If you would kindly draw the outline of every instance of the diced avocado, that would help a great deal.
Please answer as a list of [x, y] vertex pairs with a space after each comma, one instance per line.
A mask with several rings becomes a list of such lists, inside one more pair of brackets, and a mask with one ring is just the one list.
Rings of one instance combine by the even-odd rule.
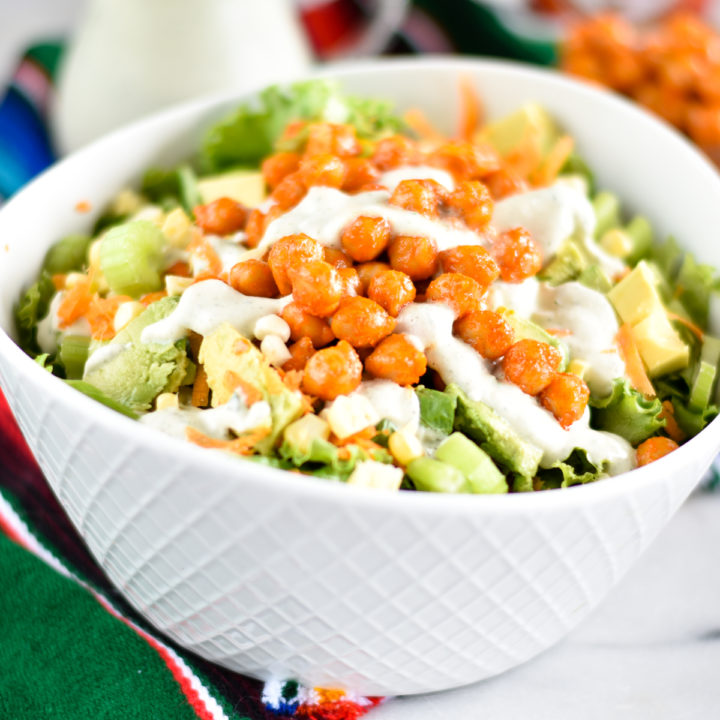
[[668, 319], [663, 308], [654, 311], [643, 320], [633, 326], [633, 334], [641, 357], [646, 367], [650, 378], [656, 377], [685, 368], [689, 362], [689, 347], [682, 340]]
[[481, 139], [487, 141], [503, 156], [508, 155], [520, 145], [529, 137], [538, 137], [539, 147], [543, 155], [547, 154], [560, 134], [559, 128], [549, 112], [539, 105], [534, 103], [528, 103], [516, 111], [484, 127], [480, 134]]
[[[162, 392], [176, 392], [184, 380], [189, 362], [186, 355], [184, 340], [177, 343], [143, 343], [140, 338], [143, 328], [169, 315], [176, 307], [179, 298], [168, 297], [151, 304], [143, 313], [133, 320], [106, 345], [94, 351], [108, 353], [108, 359], [94, 368], [90, 362], [90, 370], [85, 372], [83, 380], [97, 388], [105, 395], [137, 411], [148, 410], [154, 398]], [[117, 354], [112, 354], [112, 348], [118, 348]]]
[[427, 457], [421, 457], [410, 462], [406, 469], [407, 474], [413, 482], [417, 490], [428, 492], [455, 493], [464, 492], [467, 488], [467, 482], [464, 474], [455, 466]]
[[261, 172], [254, 170], [237, 170], [229, 172], [202, 178], [198, 181], [198, 189], [204, 203], [209, 203], [221, 197], [228, 197], [249, 207], [258, 207], [267, 197], [265, 181]]
[[641, 261], [632, 271], [608, 292], [608, 296], [618, 314], [624, 323], [634, 325], [654, 313], [666, 314], [657, 287], [656, 275], [646, 261]]
[[493, 459], [511, 471], [530, 477], [535, 475], [544, 451], [522, 439], [513, 429], [510, 424], [484, 403], [470, 400], [457, 385], [448, 385], [446, 392], [457, 397], [457, 407], [455, 419], [455, 428], [479, 444], [482, 449]]
[[515, 340], [527, 339], [534, 340], [548, 344], [559, 350], [563, 358], [561, 367], [561, 371], [564, 371], [570, 359], [570, 354], [567, 345], [558, 338], [548, 332], [536, 323], [529, 319], [518, 316], [515, 312], [502, 309], [501, 312], [514, 331]]
[[261, 454], [269, 451], [286, 426], [301, 415], [303, 407], [303, 398], [299, 392], [290, 390], [283, 382], [277, 371], [271, 367], [264, 355], [247, 339], [227, 323], [223, 323], [214, 331], [203, 339], [199, 353], [199, 360], [203, 365], [212, 394], [211, 405], [217, 406], [228, 402], [235, 391], [239, 389], [243, 391], [248, 405], [258, 400], [266, 400], [270, 405], [272, 417], [272, 432], [255, 446]]
[[422, 424], [445, 435], [449, 435], [453, 429], [457, 398], [444, 392], [420, 386], [415, 389], [420, 404], [420, 419]]
[[611, 280], [598, 264], [589, 264], [578, 276], [577, 281], [590, 288], [604, 294], [608, 293], [613, 286]]
[[542, 279], [554, 286], [576, 279], [588, 264], [587, 260], [576, 242], [572, 239], [568, 239], [561, 245], [552, 261], [542, 270]]
[[488, 455], [475, 443], [459, 432], [454, 432], [437, 448], [434, 458], [457, 468], [463, 473], [473, 493], [483, 494], [504, 493], [508, 492], [508, 486], [504, 475], [496, 466]]

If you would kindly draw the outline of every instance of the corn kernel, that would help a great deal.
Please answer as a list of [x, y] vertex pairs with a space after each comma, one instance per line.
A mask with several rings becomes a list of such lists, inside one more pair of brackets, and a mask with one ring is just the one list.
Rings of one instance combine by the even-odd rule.
[[567, 371], [569, 373], [574, 374], [580, 378], [583, 379], [590, 366], [587, 362], [578, 359], [574, 359], [568, 364]]
[[404, 473], [401, 469], [392, 465], [370, 460], [366, 460], [357, 464], [353, 472], [347, 480], [348, 484], [368, 488], [388, 490], [398, 490], [402, 481]]
[[289, 360], [292, 356], [286, 345], [278, 335], [267, 335], [261, 342], [260, 349], [263, 354], [271, 365], [280, 366]]
[[279, 316], [274, 314], [269, 314], [258, 319], [255, 324], [254, 329], [254, 334], [255, 338], [261, 341], [271, 335], [277, 336], [286, 344], [290, 338], [291, 331], [287, 322]]
[[165, 218], [165, 213], [159, 206], [151, 205], [145, 205], [135, 212], [131, 218], [132, 221], [144, 220], [145, 221], [151, 222], [161, 228]]
[[398, 463], [403, 466], [408, 465], [411, 461], [424, 455], [424, 449], [420, 441], [415, 434], [408, 430], [403, 429], [391, 434], [388, 443], [388, 449]]
[[115, 314], [113, 321], [113, 325], [115, 332], [119, 332], [121, 330], [142, 313], [145, 308], [140, 302], [134, 301], [129, 301], [120, 304]]
[[165, 286], [168, 296], [180, 295], [192, 285], [194, 281], [192, 278], [174, 275], [165, 275]]
[[634, 246], [631, 237], [624, 231], [618, 228], [614, 228], [606, 232], [602, 237], [600, 241], [601, 246], [610, 254], [622, 259], [628, 256], [633, 250]]
[[172, 247], [181, 248], [186, 248], [191, 238], [190, 231], [192, 224], [189, 218], [182, 208], [176, 208], [166, 215], [161, 228], [168, 242]]
[[179, 401], [177, 393], [162, 393], [156, 397], [155, 405], [157, 410], [174, 409], [179, 409]]
[[65, 280], [65, 288], [68, 289], [72, 288], [76, 286], [81, 282], [87, 281], [88, 277], [86, 274], [78, 272], [71, 272], [66, 275]]
[[122, 190], [116, 195], [111, 204], [109, 209], [112, 214], [120, 216], [130, 215], [140, 210], [144, 203], [144, 198], [132, 189], [127, 188]]
[[368, 427], [379, 422], [380, 418], [369, 400], [365, 396], [353, 394], [348, 396], [340, 395], [322, 411], [325, 418], [328, 422], [332, 431], [338, 438], [343, 439], [363, 430]]

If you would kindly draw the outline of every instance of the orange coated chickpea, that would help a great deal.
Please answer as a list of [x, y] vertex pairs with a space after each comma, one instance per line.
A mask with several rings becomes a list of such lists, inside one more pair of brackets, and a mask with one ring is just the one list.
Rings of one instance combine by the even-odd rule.
[[288, 273], [290, 269], [303, 263], [315, 260], [322, 260], [323, 254], [323, 248], [317, 241], [304, 234], [300, 233], [283, 237], [272, 245], [268, 257], [268, 262], [279, 291], [282, 296], [289, 294], [292, 290], [292, 285]]
[[416, 385], [427, 370], [427, 363], [425, 355], [419, 350], [402, 334], [391, 334], [379, 343], [370, 355], [365, 359], [365, 369], [372, 375], [376, 377], [390, 380], [400, 385]]
[[342, 296], [356, 296], [361, 294], [362, 286], [359, 276], [355, 268], [348, 267], [338, 269], [338, 275], [342, 289]]
[[643, 466], [655, 461], [675, 450], [679, 447], [677, 443], [669, 438], [659, 436], [647, 439], [639, 445], [636, 451], [637, 461], [639, 466]]
[[235, 264], [231, 269], [228, 280], [229, 284], [237, 291], [246, 295], [273, 298], [278, 296], [278, 289], [271, 270], [267, 263], [256, 259], [252, 259]]
[[289, 210], [300, 202], [305, 195], [308, 192], [299, 170], [285, 176], [275, 187], [271, 193], [271, 197], [282, 210]]
[[332, 154], [344, 158], [351, 157], [359, 154], [362, 149], [356, 135], [356, 130], [354, 126], [328, 123], [312, 123], [308, 129], [308, 138], [305, 149], [305, 156], [311, 156], [325, 154]]
[[279, 152], [267, 157], [262, 163], [261, 170], [266, 183], [272, 190], [287, 176], [297, 171], [299, 167], [300, 157], [297, 153], [289, 152]]
[[287, 347], [292, 357], [283, 364], [282, 369], [287, 372], [292, 370], [299, 371], [304, 369], [308, 361], [316, 352], [310, 337], [304, 335], [296, 342]]
[[343, 287], [337, 270], [330, 264], [322, 260], [309, 260], [299, 264], [291, 266], [288, 270], [288, 274], [292, 287], [293, 300], [303, 310], [317, 317], [327, 317], [331, 315], [337, 310], [342, 294]]
[[429, 164], [447, 170], [458, 180], [468, 180], [481, 179], [490, 173], [499, 170], [502, 164], [499, 154], [490, 145], [479, 145], [468, 142], [451, 142], [440, 147], [430, 154], [428, 160]]
[[416, 289], [410, 277], [402, 272], [388, 269], [378, 272], [369, 283], [367, 290], [367, 296], [383, 307], [391, 316], [396, 317], [403, 308], [414, 300], [416, 296]]
[[519, 227], [500, 233], [491, 246], [491, 253], [500, 268], [500, 274], [503, 281], [513, 283], [518, 283], [538, 273], [542, 266], [542, 250], [526, 229]]
[[337, 269], [352, 267], [353, 263], [352, 259], [345, 253], [339, 249], [328, 247], [324, 247], [323, 252], [323, 259]]
[[341, 300], [339, 307], [330, 320], [331, 329], [337, 338], [347, 341], [356, 348], [373, 347], [394, 330], [395, 320], [377, 303], [367, 298], [358, 296], [356, 297], [346, 297]]
[[376, 144], [372, 158], [373, 163], [382, 171], [389, 170], [400, 166], [415, 164], [420, 158], [420, 154], [415, 142], [409, 138], [399, 135], [395, 135], [379, 140]]
[[427, 279], [435, 273], [438, 265], [438, 252], [436, 244], [432, 239], [423, 237], [397, 236], [390, 244], [388, 252], [391, 267], [408, 275], [414, 281]]
[[205, 233], [224, 236], [242, 230], [246, 223], [247, 217], [247, 211], [244, 206], [228, 197], [222, 197], [209, 203], [194, 207], [194, 213], [197, 224]]
[[484, 177], [484, 181], [492, 197], [498, 200], [519, 193], [528, 191], [530, 187], [529, 183], [525, 179], [508, 169], [500, 169]]
[[393, 192], [388, 203], [410, 211], [417, 212], [428, 217], [436, 217], [442, 196], [446, 194], [443, 187], [431, 180], [415, 179], [408, 179], [400, 182]]
[[542, 405], [553, 414], [563, 428], [567, 429], [575, 422], [581, 418], [588, 403], [590, 392], [588, 387], [583, 379], [571, 373], [557, 373], [544, 390], [540, 393], [539, 398]]
[[368, 158], [356, 158], [354, 157], [345, 159], [346, 173], [342, 188], [345, 192], [353, 193], [359, 191], [367, 186], [377, 183], [380, 176], [380, 172], [376, 166]]
[[447, 205], [461, 216], [470, 228], [477, 231], [483, 230], [488, 224], [492, 216], [494, 203], [487, 186], [478, 181], [462, 181], [448, 196]]
[[245, 228], [246, 238], [245, 242], [248, 247], [256, 247], [259, 243], [264, 232], [266, 216], [263, 212], [256, 208], [252, 210], [249, 214], [246, 226]]
[[476, 310], [455, 321], [454, 330], [462, 340], [470, 345], [480, 354], [487, 359], [494, 361], [503, 356], [514, 342], [514, 332], [505, 318], [499, 313], [488, 310]]
[[299, 173], [302, 180], [307, 188], [314, 186], [325, 186], [339, 188], [343, 185], [346, 172], [345, 165], [342, 159], [335, 155], [326, 153], [306, 157], [301, 161]]
[[500, 271], [495, 261], [487, 250], [481, 246], [461, 245], [441, 252], [439, 256], [440, 265], [444, 272], [460, 273], [474, 279], [483, 289], [487, 289], [499, 276]]
[[290, 328], [292, 340], [298, 342], [304, 337], [309, 337], [314, 347], [319, 348], [326, 346], [335, 339], [334, 335], [327, 320], [312, 315], [306, 312], [295, 302], [291, 302], [283, 308], [280, 314]]
[[372, 261], [357, 265], [355, 268], [360, 279], [361, 285], [360, 294], [367, 294], [369, 286], [375, 276], [380, 273], [386, 270], [390, 270], [390, 265], [384, 262]]
[[442, 302], [452, 308], [456, 318], [461, 318], [465, 315], [480, 308], [484, 290], [476, 281], [465, 275], [457, 273], [444, 273], [433, 279], [426, 289], [426, 300], [432, 302]]
[[337, 396], [351, 393], [360, 385], [362, 374], [362, 364], [355, 350], [348, 342], [341, 340], [337, 345], [320, 350], [310, 357], [304, 369], [302, 385], [304, 392], [327, 401], [334, 400]]
[[388, 221], [381, 217], [372, 217], [360, 216], [343, 229], [341, 240], [343, 248], [350, 257], [357, 262], [365, 262], [373, 260], [386, 249], [390, 241], [392, 233], [391, 227]]
[[554, 376], [558, 372], [562, 359], [560, 352], [549, 344], [529, 339], [521, 339], [510, 347], [505, 354], [501, 364], [506, 378], [518, 386], [524, 392], [531, 395], [537, 395], [549, 385]]

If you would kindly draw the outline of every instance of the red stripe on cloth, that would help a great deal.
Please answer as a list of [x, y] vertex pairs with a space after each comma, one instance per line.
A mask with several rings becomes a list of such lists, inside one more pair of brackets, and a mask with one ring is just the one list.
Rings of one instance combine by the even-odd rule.
[[5, 519], [0, 513], [0, 530], [11, 540], [26, 549], [29, 549], [25, 543], [24, 543], [23, 539]]

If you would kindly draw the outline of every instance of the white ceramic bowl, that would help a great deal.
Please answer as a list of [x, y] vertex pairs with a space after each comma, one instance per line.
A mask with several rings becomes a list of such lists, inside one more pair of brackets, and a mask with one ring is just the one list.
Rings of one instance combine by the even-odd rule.
[[[656, 463], [623, 476], [572, 489], [508, 496], [463, 496], [368, 491], [265, 468], [164, 437], [89, 400], [41, 369], [0, 331], [0, 383], [52, 487], [102, 568], [127, 598], [156, 627], [183, 646], [225, 666], [259, 678], [294, 677], [312, 685], [348, 687], [365, 694], [417, 693], [453, 687], [499, 674], [550, 647], [586, 616], [641, 554], [698, 481], [720, 445], [720, 418], [682, 448]], [[496, 62], [430, 59], [358, 65], [332, 71], [351, 92], [395, 99], [399, 107], [421, 106], [431, 121], [450, 130], [454, 124], [458, 75], [466, 72], [477, 86], [491, 116], [506, 112], [529, 100], [541, 101], [571, 132], [602, 185], [615, 189], [631, 208], [648, 214], [661, 235], [672, 233], [702, 260], [720, 267], [720, 244], [708, 240], [720, 223], [720, 177], [678, 134], [620, 99], [541, 70]], [[91, 219], [73, 210], [80, 199], [100, 209], [119, 187], [138, 179], [146, 166], [176, 161], [194, 149], [204, 128], [238, 101], [226, 98], [189, 104], [119, 131], [59, 164], [25, 189], [0, 212], [0, 324], [11, 336], [11, 308], [21, 289], [33, 279], [48, 245], [64, 234], [88, 227]]]

